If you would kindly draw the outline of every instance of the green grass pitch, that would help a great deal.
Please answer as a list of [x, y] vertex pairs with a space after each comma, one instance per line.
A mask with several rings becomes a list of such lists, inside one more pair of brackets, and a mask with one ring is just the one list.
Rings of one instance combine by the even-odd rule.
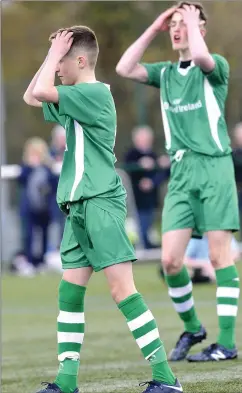
[[[54, 275], [39, 276], [33, 279], [12, 277], [5, 275], [2, 280], [2, 393], [35, 393], [41, 381], [52, 381], [57, 371], [56, 341], [57, 292], [60, 276]], [[79, 385], [81, 393], [138, 393], [143, 390], [137, 384], [150, 379], [150, 368], [143, 359], [128, 329], [125, 321], [110, 298], [103, 273], [94, 274], [87, 292], [86, 305], [86, 334], [81, 355], [81, 367], [79, 379]], [[235, 361], [203, 364], [190, 364], [184, 361], [172, 365], [173, 369], [179, 378], [183, 385], [185, 393], [242, 393], [242, 312], [238, 316], [237, 335], [237, 341], [239, 352], [239, 359]], [[134, 270], [138, 290], [144, 295], [157, 320], [162, 338], [168, 352], [172, 347], [182, 330], [182, 325], [177, 316], [168, 297], [166, 287], [157, 275], [157, 265], [150, 263], [143, 265], [136, 265]], [[208, 338], [205, 344], [195, 346], [193, 352], [216, 340], [217, 330], [216, 304], [215, 297], [215, 286], [211, 285], [199, 286], [194, 287], [194, 296], [196, 301], [198, 313], [208, 332]], [[240, 276], [242, 276], [242, 264], [239, 263]]]

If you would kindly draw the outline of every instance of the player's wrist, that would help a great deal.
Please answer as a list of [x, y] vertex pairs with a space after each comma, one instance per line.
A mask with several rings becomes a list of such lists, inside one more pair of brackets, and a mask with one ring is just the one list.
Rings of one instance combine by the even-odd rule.
[[61, 60], [63, 56], [60, 54], [55, 52], [50, 49], [48, 53], [47, 60], [48, 61], [52, 63], [57, 63]]
[[199, 21], [195, 20], [190, 20], [188, 21], [187, 22], [187, 29], [192, 29], [199, 28]]

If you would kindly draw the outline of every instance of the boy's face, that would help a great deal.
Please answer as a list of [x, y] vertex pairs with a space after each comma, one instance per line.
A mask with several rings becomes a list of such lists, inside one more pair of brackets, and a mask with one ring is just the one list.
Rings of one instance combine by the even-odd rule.
[[76, 82], [79, 72], [78, 62], [76, 58], [67, 55], [62, 58], [57, 67], [56, 72], [61, 81], [62, 85], [74, 85]]
[[172, 16], [170, 22], [170, 34], [172, 45], [173, 50], [184, 50], [188, 49], [188, 41], [187, 28], [183, 20], [183, 16], [177, 10]]

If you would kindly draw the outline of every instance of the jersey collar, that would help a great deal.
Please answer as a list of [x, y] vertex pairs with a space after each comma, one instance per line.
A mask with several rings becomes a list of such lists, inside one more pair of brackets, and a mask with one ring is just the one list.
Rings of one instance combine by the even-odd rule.
[[180, 68], [180, 64], [181, 60], [180, 60], [177, 67], [177, 71], [183, 76], [186, 76], [191, 68], [195, 67], [195, 65], [194, 61], [191, 61], [190, 67], [189, 65], [187, 68]]

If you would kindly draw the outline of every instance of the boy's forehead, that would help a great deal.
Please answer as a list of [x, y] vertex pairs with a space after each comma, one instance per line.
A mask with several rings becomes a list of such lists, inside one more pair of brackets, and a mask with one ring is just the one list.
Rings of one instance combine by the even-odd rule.
[[174, 13], [171, 18], [171, 21], [179, 22], [183, 20], [183, 17], [181, 13], [177, 11], [177, 12]]

